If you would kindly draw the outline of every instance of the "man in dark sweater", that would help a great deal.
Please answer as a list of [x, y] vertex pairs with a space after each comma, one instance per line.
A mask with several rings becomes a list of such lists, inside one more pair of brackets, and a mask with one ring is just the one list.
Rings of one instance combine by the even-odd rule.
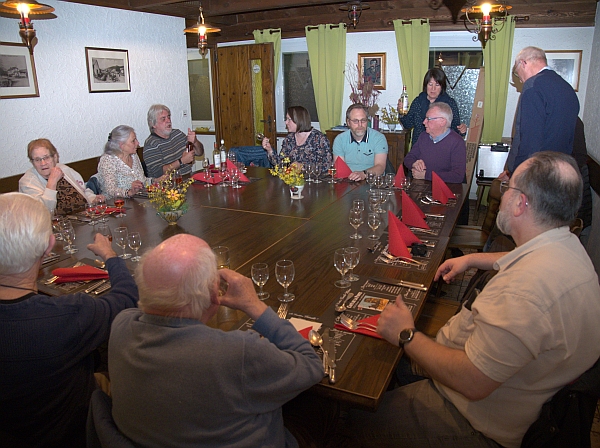
[[0, 194], [0, 447], [85, 447], [85, 424], [91, 392], [97, 387], [94, 376], [94, 351], [109, 338], [111, 322], [121, 310], [136, 306], [138, 295], [136, 285], [123, 260], [117, 257], [107, 237], [97, 234], [94, 243], [87, 248], [105, 260], [112, 286], [111, 292], [96, 298], [80, 292], [53, 298], [37, 292], [37, 278], [43, 257], [51, 251], [55, 242], [49, 213], [43, 203], [27, 195], [19, 193]]

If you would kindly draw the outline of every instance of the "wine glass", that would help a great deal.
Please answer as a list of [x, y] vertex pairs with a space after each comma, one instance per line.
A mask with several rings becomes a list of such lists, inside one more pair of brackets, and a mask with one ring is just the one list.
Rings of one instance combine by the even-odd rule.
[[220, 164], [220, 173], [222, 180], [221, 186], [227, 187], [229, 184], [226, 180], [228, 172], [228, 168], [226, 162], [226, 161]]
[[242, 188], [238, 183], [240, 178], [240, 174], [239, 169], [236, 167], [230, 170], [230, 175], [232, 188], [237, 189]]
[[378, 192], [375, 190], [370, 190], [369, 193], [368, 199], [370, 211], [375, 213], [378, 212], [379, 196]]
[[393, 195], [393, 189], [395, 181], [395, 174], [393, 173], [387, 173], [385, 176], [385, 185], [388, 189], [388, 194], [389, 196]]
[[346, 261], [345, 254], [345, 248], [335, 250], [334, 259], [334, 266], [339, 273], [341, 274], [342, 278], [334, 282], [334, 285], [339, 288], [346, 288], [351, 286], [351, 283], [347, 280], [345, 276], [348, 270], [348, 265]]
[[352, 208], [357, 210], [364, 211], [365, 209], [365, 207], [364, 200], [360, 199], [357, 199], [353, 200], [353, 206]]
[[64, 241], [68, 244], [64, 247], [66, 253], [71, 254], [78, 252], [78, 249], [74, 246], [73, 242], [75, 241], [75, 232], [71, 221], [67, 219], [63, 219], [61, 226], [61, 231]]
[[209, 168], [210, 166], [210, 161], [208, 158], [204, 158], [203, 162], [202, 160], [202, 165], [204, 169], [204, 178], [206, 181], [206, 187], [212, 187], [213, 185], [208, 182], [211, 178], [212, 176]]
[[357, 266], [360, 260], [360, 250], [356, 247], [346, 247], [344, 250], [344, 258], [349, 270], [349, 272], [345, 278], [350, 281], [355, 281], [359, 280], [359, 276], [353, 273], [353, 269]]
[[113, 238], [109, 227], [108, 224], [106, 224], [100, 223], [97, 228], [97, 232], [106, 237], [112, 242]]
[[97, 212], [100, 216], [99, 221], [104, 223], [108, 221], [108, 219], [105, 215], [107, 208], [106, 200], [102, 197], [97, 199], [96, 206]]
[[378, 207], [378, 213], [385, 213], [386, 210], [382, 207], [386, 202], [388, 199], [388, 192], [385, 190], [377, 190], [379, 202]]
[[369, 213], [368, 216], [368, 224], [371, 229], [373, 233], [372, 234], [368, 236], [368, 238], [373, 240], [377, 240], [380, 238], [379, 237], [375, 232], [379, 227], [381, 224], [381, 219], [378, 213]]
[[282, 302], [290, 302], [295, 299], [295, 295], [288, 292], [288, 287], [292, 282], [294, 278], [295, 272], [294, 263], [290, 260], [281, 260], [277, 261], [275, 270], [276, 278], [279, 284], [284, 287], [284, 293], [279, 295], [278, 296], [278, 300]]
[[125, 216], [127, 216], [123, 212], [123, 207], [125, 203], [125, 200], [123, 196], [119, 195], [116, 195], [114, 199], [114, 204], [119, 210], [119, 214], [115, 215], [117, 218], [121, 218]]
[[95, 224], [96, 212], [96, 205], [91, 202], [87, 202], [85, 212], [86, 216], [91, 220], [87, 223], [92, 226], [96, 225]]
[[308, 162], [305, 164], [306, 170], [307, 176], [308, 176], [306, 180], [307, 183], [312, 183], [313, 181], [312, 177], [311, 176], [314, 170], [315, 162]]
[[372, 172], [367, 172], [366, 181], [367, 185], [369, 185], [369, 190], [371, 191], [373, 188], [374, 183], [376, 175]]
[[377, 189], [381, 189], [384, 183], [384, 179], [382, 175], [375, 175], [373, 183]]
[[401, 187], [404, 191], [408, 191], [411, 185], [411, 181], [410, 176], [407, 175], [402, 181], [401, 183]]
[[350, 238], [355, 239], [361, 239], [362, 235], [358, 234], [358, 229], [363, 222], [363, 214], [361, 210], [351, 209], [349, 216], [349, 221], [351, 225], [355, 230], [355, 234], [351, 235]]
[[138, 255], [138, 251], [142, 244], [141, 237], [139, 232], [132, 232], [127, 236], [128, 245], [131, 249], [135, 251], [135, 255], [130, 259], [134, 262], [138, 262], [141, 258], [142, 257]]
[[179, 186], [183, 181], [183, 177], [181, 172], [178, 168], [177, 170], [175, 170], [173, 177], [173, 187], [175, 188], [179, 188]]
[[126, 253], [127, 241], [128, 235], [128, 231], [127, 227], [117, 227], [113, 232], [113, 238], [117, 245], [123, 249], [123, 254], [118, 256], [121, 258], [126, 259], [131, 258], [131, 254]]
[[56, 214], [54, 209], [50, 210], [53, 233], [57, 241], [62, 241], [62, 231], [61, 222], [63, 218], [60, 216]]
[[228, 159], [235, 165], [237, 161], [237, 156], [235, 152], [233, 152], [230, 150], [228, 154]]
[[330, 180], [329, 178], [328, 183], [332, 183], [332, 184], [336, 182], [335, 176], [336, 172], [336, 168], [334, 163], [332, 162], [330, 166], [328, 168], [328, 175], [330, 176]]
[[262, 142], [265, 137], [266, 136], [262, 133], [257, 133], [256, 136], [256, 140], [262, 143]]
[[321, 183], [323, 182], [319, 179], [320, 171], [319, 164], [315, 162], [312, 166], [312, 172], [315, 176], [315, 178], [313, 181], [313, 183]]
[[268, 264], [264, 263], [254, 263], [251, 268], [251, 274], [253, 282], [261, 289], [257, 295], [260, 300], [267, 300], [270, 296], [269, 292], [263, 292], [263, 287], [269, 279], [269, 271]]

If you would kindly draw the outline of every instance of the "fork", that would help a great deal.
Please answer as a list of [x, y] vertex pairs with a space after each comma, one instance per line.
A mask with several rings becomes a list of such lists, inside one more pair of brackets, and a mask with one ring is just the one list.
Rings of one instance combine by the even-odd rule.
[[285, 319], [287, 315], [289, 306], [289, 303], [282, 303], [279, 308], [277, 312], [278, 317], [282, 319]]
[[344, 326], [352, 330], [361, 329], [367, 330], [371, 331], [376, 332], [377, 326], [369, 323], [361, 322], [354, 321], [351, 317], [345, 314], [341, 314], [340, 319], [340, 323]]
[[422, 262], [415, 260], [411, 258], [401, 257], [396, 257], [392, 255], [385, 251], [382, 251], [382, 255], [386, 257], [390, 260], [397, 261], [411, 265], [419, 266], [423, 266], [427, 264], [427, 263]]

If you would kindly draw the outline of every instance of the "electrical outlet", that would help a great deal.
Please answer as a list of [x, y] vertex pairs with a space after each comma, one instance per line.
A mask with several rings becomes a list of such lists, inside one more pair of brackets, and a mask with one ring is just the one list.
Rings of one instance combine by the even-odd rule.
[[187, 110], [183, 110], [182, 113], [182, 117], [185, 118], [188, 116], [188, 112]]

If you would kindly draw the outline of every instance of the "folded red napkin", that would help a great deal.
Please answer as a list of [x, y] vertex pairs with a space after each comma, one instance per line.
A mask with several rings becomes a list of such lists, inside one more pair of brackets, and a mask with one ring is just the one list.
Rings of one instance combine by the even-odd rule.
[[390, 211], [388, 211], [388, 223], [394, 225], [395, 231], [397, 231], [407, 246], [410, 246], [414, 243], [421, 243], [421, 240], [401, 221]]
[[344, 179], [342, 178], [347, 178], [352, 172], [352, 171], [341, 157], [338, 157], [334, 163], [336, 170], [335, 178]]
[[432, 194], [433, 198], [443, 204], [447, 203], [449, 198], [456, 198], [456, 197], [449, 188], [443, 180], [434, 172], [432, 172]]
[[124, 212], [124, 208], [112, 207], [107, 207], [106, 212], [107, 214], [118, 213], [122, 213]]
[[310, 326], [306, 328], [298, 331], [299, 334], [303, 336], [302, 337], [308, 340], [308, 335], [310, 331], [311, 329], [312, 331], [312, 326]]
[[417, 227], [425, 229], [430, 229], [430, 228], [425, 221], [425, 214], [406, 193], [402, 190], [402, 220], [405, 224], [410, 226]]
[[91, 266], [85, 265], [84, 266], [65, 268], [57, 268], [52, 271], [52, 275], [59, 277], [54, 283], [59, 284], [61, 283], [94, 280], [107, 279], [109, 278], [107, 271], [102, 270]]
[[407, 242], [405, 242], [399, 229], [397, 225], [397, 218], [390, 212], [388, 212], [390, 216], [389, 215], [388, 235], [389, 233], [388, 246], [388, 250], [390, 254], [396, 257], [409, 258], [410, 260], [411, 255], [407, 248]]
[[404, 180], [405, 179], [404, 170], [403, 166], [400, 166], [397, 173], [395, 177], [394, 186], [398, 188], [402, 188], [402, 183]]
[[[335, 323], [334, 328], [361, 334], [381, 339], [384, 338], [376, 332], [363, 328], [352, 330], [345, 326], [340, 323]], [[360, 320], [357, 322], [369, 323], [375, 325], [377, 325], [380, 314], [376, 314], [378, 315], [371, 316], [367, 318]]]
[[204, 173], [197, 173], [192, 176], [192, 178], [196, 181], [198, 181], [213, 184], [217, 184], [221, 182], [222, 180], [220, 174], [216, 173], [213, 174], [213, 177], [207, 179], [204, 177]]

